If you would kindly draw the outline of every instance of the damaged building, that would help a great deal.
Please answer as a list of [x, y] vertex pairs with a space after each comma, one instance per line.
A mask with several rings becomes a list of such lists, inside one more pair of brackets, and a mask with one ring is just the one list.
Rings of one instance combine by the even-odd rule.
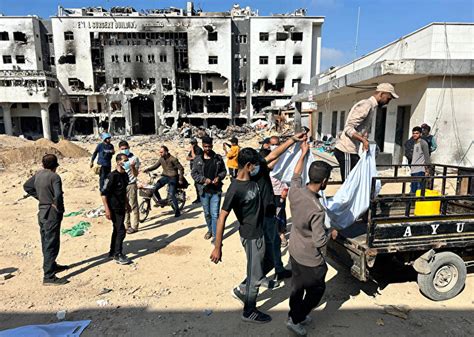
[[[103, 130], [125, 135], [144, 134], [158, 134], [166, 127], [178, 127], [185, 122], [198, 126], [225, 128], [229, 125], [250, 123], [257, 119], [266, 118], [266, 112], [274, 100], [289, 100], [301, 82], [307, 82], [319, 72], [322, 17], [308, 17], [303, 9], [292, 13], [260, 17], [257, 12], [235, 5], [228, 12], [207, 12], [195, 9], [192, 2], [188, 2], [186, 8], [169, 8], [138, 11], [130, 7], [114, 7], [108, 10], [101, 7], [87, 8], [58, 8], [58, 12], [50, 21], [36, 20], [47, 28], [36, 43], [46, 47], [41, 53], [47, 53], [50, 66], [43, 69], [51, 72], [59, 94], [56, 102], [60, 116], [61, 131], [65, 136], [95, 134]], [[30, 32], [25, 28], [21, 30], [26, 36], [27, 43]], [[17, 132], [10, 128], [5, 128], [6, 133]], [[8, 17], [13, 22], [21, 19]], [[4, 42], [0, 40], [1, 51]], [[12, 29], [8, 29], [13, 39]]]

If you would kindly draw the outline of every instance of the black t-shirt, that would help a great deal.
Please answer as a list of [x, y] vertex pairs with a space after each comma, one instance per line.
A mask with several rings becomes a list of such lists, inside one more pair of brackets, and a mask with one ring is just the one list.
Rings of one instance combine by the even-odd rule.
[[[200, 148], [197, 144], [196, 146], [195, 144], [194, 149], [195, 156], [198, 156], [203, 154], [203, 152], [202, 148]], [[193, 160], [191, 160], [190, 163], [191, 170], [192, 170]], [[191, 151], [189, 151], [188, 156], [189, 158], [192, 154]]]
[[121, 173], [115, 170], [110, 173], [105, 181], [101, 194], [107, 197], [108, 204], [110, 209], [118, 211], [125, 211], [126, 205], [127, 186], [129, 182], [129, 178], [126, 172]]
[[[205, 159], [203, 156], [204, 168], [204, 177], [210, 179], [212, 182], [217, 176], [217, 167], [216, 162], [213, 157], [209, 159]], [[220, 192], [220, 188], [217, 186], [213, 184], [209, 184], [209, 185], [204, 186], [204, 192], [211, 193], [216, 193]]]
[[259, 161], [260, 168], [258, 174], [254, 176], [251, 176], [250, 180], [257, 182], [260, 192], [264, 209], [264, 213], [266, 217], [271, 217], [275, 216], [276, 209], [274, 201], [274, 196], [272, 183], [270, 177], [270, 170], [268, 167], [266, 160], [262, 157], [260, 157], [260, 163]]
[[252, 181], [244, 181], [233, 179], [226, 193], [225, 199], [223, 204], [222, 209], [228, 212], [233, 210], [240, 224], [239, 231], [241, 237], [245, 239], [255, 239], [260, 238], [263, 234], [263, 210], [261, 206], [261, 199], [258, 184]]

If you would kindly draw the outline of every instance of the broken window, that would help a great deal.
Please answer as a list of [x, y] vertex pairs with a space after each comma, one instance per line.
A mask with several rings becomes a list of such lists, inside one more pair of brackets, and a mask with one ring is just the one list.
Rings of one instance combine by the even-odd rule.
[[25, 62], [25, 56], [23, 55], [16, 55], [16, 63], [19, 64], [24, 64]]
[[161, 54], [160, 57], [160, 62], [167, 62], [167, 55], [165, 54]]
[[212, 65], [213, 64], [218, 64], [218, 57], [216, 56], [209, 56], [208, 61], [208, 63]]
[[162, 78], [161, 81], [163, 89], [164, 90], [172, 90], [172, 85], [171, 81], [167, 78]]
[[64, 32], [64, 37], [65, 41], [69, 41], [74, 40], [74, 33], [71, 31], [68, 31]]
[[213, 31], [215, 32], [208, 32], [208, 41], [217, 41], [218, 39], [218, 35], [217, 31]]
[[149, 54], [148, 57], [148, 62], [151, 63], [155, 63], [155, 58], [154, 54]]
[[156, 82], [155, 78], [149, 78], [148, 81], [149, 84], [155, 84]]
[[291, 40], [296, 41], [302, 41], [303, 39], [303, 32], [292, 32], [291, 35]]
[[260, 56], [259, 61], [260, 64], [268, 64], [268, 56]]
[[269, 33], [267, 32], [261, 32], [259, 33], [260, 41], [268, 41], [269, 39]]
[[14, 41], [21, 42], [25, 42], [26, 44], [27, 40], [26, 34], [25, 34], [21, 32], [14, 32], [13, 35]]
[[206, 91], [209, 92], [213, 92], [213, 83], [212, 81], [208, 81], [206, 85]]
[[7, 41], [9, 40], [9, 36], [8, 32], [4, 31], [2, 32], [0, 32], [0, 41]]
[[12, 84], [11, 80], [0, 80], [0, 86], [8, 87], [12, 86]]
[[119, 84], [120, 82], [120, 78], [114, 77], [113, 80], [113, 84]]
[[48, 43], [53, 43], [53, 34], [46, 34], [46, 38]]
[[285, 83], [285, 79], [279, 79], [277, 78], [275, 82], [275, 90], [279, 91], [283, 91]]
[[294, 85], [296, 84], [300, 84], [301, 83], [301, 79], [292, 79], [292, 87], [296, 86]]
[[288, 37], [288, 33], [286, 32], [278, 32], [277, 31], [276, 36], [277, 41], [286, 41]]
[[6, 64], [12, 63], [12, 57], [9, 55], [3, 55], [3, 63]]
[[302, 56], [296, 55], [294, 56], [293, 57], [293, 64], [302, 64]]
[[285, 56], [276, 56], [276, 64], [279, 65], [277, 64], [281, 65], [285, 64]]
[[79, 83], [80, 81], [76, 78], [68, 78], [68, 85], [72, 87], [79, 87]]
[[128, 54], [124, 54], [123, 57], [124, 62], [131, 62], [130, 59], [130, 55]]
[[238, 43], [243, 44], [247, 44], [247, 35], [243, 34], [245, 35], [238, 35]]
[[132, 82], [131, 78], [125, 78], [125, 87], [127, 87], [127, 88], [131, 86]]
[[139, 55], [136, 55], [136, 62], [143, 62], [143, 59], [141, 54], [137, 54]]
[[137, 78], [137, 81], [141, 87], [144, 83], [143, 78]]
[[118, 63], [119, 61], [118, 55], [111, 55], [111, 61], [114, 63]]
[[69, 54], [68, 55], [64, 55], [59, 58], [58, 61], [59, 64], [75, 64], [76, 62], [75, 55]]

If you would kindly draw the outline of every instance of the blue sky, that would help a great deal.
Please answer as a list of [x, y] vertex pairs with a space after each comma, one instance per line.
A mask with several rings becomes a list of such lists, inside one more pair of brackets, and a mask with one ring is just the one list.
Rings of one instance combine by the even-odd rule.
[[[308, 15], [325, 16], [326, 20], [323, 26], [323, 35], [322, 42], [323, 48], [321, 65], [322, 71], [332, 65], [339, 65], [354, 59], [354, 52], [358, 6], [361, 8], [358, 51], [357, 56], [363, 55], [419, 28], [431, 22], [474, 22], [474, 0], [324, 0], [251, 0], [195, 0], [194, 5], [208, 11], [222, 11], [230, 9], [234, 3], [239, 3], [243, 6], [250, 6], [254, 9], [258, 9], [261, 15], [290, 12], [297, 8], [304, 8], [308, 9]], [[58, 4], [67, 7], [100, 6], [104, 7], [133, 5], [136, 9], [160, 8], [170, 6], [185, 7], [186, 0], [164, 0], [160, 1], [146, 0], [67, 0], [60, 1], [51, 0], [0, 0], [0, 13], [7, 15], [20, 15], [35, 14], [45, 18], [56, 13]]]

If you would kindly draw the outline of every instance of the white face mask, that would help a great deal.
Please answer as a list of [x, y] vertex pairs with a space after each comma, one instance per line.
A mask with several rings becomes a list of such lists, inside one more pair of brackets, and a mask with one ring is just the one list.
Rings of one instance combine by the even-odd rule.
[[279, 145], [271, 145], [270, 148], [271, 151], [275, 150], [278, 146]]
[[255, 176], [259, 173], [260, 167], [260, 165], [256, 165], [252, 171], [250, 173], [251, 176]]

